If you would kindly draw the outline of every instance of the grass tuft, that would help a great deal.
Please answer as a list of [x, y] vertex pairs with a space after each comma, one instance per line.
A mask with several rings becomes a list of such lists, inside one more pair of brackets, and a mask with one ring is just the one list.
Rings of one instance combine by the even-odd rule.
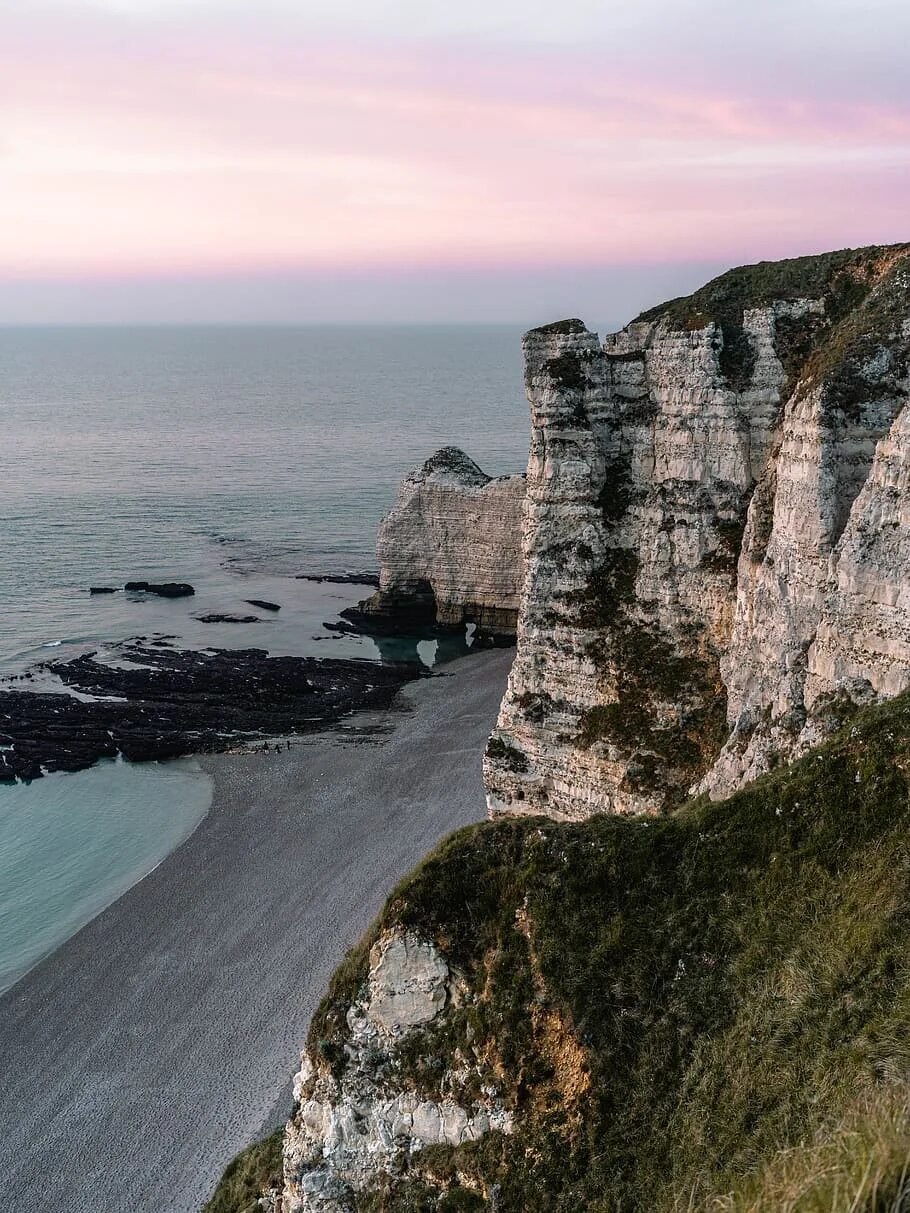
[[258, 1213], [260, 1196], [266, 1189], [282, 1187], [282, 1161], [283, 1129], [278, 1129], [262, 1141], [256, 1142], [240, 1154], [229, 1164], [209, 1201], [205, 1204], [202, 1213]]

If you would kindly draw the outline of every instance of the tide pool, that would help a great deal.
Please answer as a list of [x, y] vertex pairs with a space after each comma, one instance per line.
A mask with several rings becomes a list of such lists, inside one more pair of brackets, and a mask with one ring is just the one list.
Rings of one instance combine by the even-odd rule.
[[30, 784], [0, 785], [0, 991], [4, 990], [155, 867], [194, 830], [211, 806], [212, 780], [193, 759], [135, 765], [120, 761], [101, 763], [84, 772], [50, 775]]

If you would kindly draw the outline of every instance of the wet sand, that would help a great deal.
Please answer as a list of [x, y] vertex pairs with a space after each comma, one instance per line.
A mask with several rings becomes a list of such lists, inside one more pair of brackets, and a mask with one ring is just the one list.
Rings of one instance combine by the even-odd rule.
[[506, 649], [466, 657], [439, 677], [409, 685], [403, 695], [413, 710], [370, 718], [392, 730], [357, 742], [326, 735], [298, 740], [289, 753], [206, 758], [215, 781], [213, 808], [194, 834], [150, 874], [0, 998], [0, 1205], [24, 1213], [197, 1213], [230, 1157], [287, 1114], [290, 1080], [310, 1018], [337, 962], [365, 929], [393, 886], [445, 833], [484, 816], [480, 755], [495, 718], [513, 653]]

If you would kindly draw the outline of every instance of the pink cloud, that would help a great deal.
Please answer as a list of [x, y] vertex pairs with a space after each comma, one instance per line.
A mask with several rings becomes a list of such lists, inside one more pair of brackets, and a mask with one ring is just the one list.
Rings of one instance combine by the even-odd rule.
[[346, 43], [186, 22], [177, 26], [61, 16], [53, 23], [3, 17], [0, 87], [0, 275], [445, 263], [734, 259], [799, 251], [811, 243], [838, 245], [899, 238], [910, 169], [910, 104], [861, 88], [830, 99], [798, 79], [718, 84], [718, 76], [640, 53], [606, 55], [603, 48], [489, 47], [428, 42]]

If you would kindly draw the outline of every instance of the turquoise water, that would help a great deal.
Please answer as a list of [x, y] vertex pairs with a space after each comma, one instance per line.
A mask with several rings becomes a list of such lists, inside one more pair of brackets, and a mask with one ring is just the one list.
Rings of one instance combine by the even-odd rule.
[[[364, 595], [361, 588], [295, 580], [295, 573], [374, 569], [376, 528], [403, 475], [443, 444], [461, 445], [491, 474], [516, 472], [526, 465], [528, 438], [518, 331], [506, 328], [0, 328], [0, 418], [5, 470], [0, 483], [0, 676], [90, 649], [105, 653], [125, 638], [164, 632], [189, 647], [254, 645], [278, 653], [371, 657], [414, 656], [414, 648], [327, 633], [321, 624]], [[0, 989], [53, 948], [161, 860], [201, 820], [211, 792], [207, 778], [191, 764], [107, 766], [75, 775], [54, 776], [25, 787], [0, 785]], [[191, 581], [198, 593], [188, 601], [88, 595], [91, 584], [119, 586], [132, 579]], [[247, 597], [278, 601], [282, 611], [251, 625], [205, 625], [194, 614], [247, 611]], [[419, 650], [429, 660], [436, 645]]]
[[0, 992], [15, 982], [20, 976], [150, 871], [198, 825], [211, 804], [212, 782], [192, 759], [135, 766], [105, 761], [88, 771], [46, 777], [32, 784], [4, 788], [0, 800]]

